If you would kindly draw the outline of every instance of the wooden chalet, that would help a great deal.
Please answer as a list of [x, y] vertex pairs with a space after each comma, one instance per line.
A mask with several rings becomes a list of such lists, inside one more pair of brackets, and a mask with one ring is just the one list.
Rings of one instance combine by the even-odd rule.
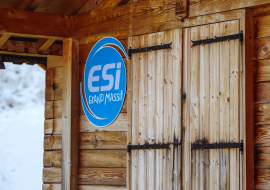
[[[236, 190], [270, 190], [270, 0], [89, 0], [0, 0], [0, 66], [4, 69], [4, 62], [39, 64], [46, 72], [43, 173], [43, 190], [118, 190], [122, 189], [139, 190], [204, 190], [221, 190], [225, 189]], [[172, 47], [132, 54], [125, 62], [127, 70], [127, 82], [125, 103], [116, 120], [107, 127], [99, 128], [89, 122], [82, 109], [80, 97], [80, 84], [83, 80], [84, 69], [89, 52], [97, 41], [108, 36], [116, 38], [123, 44], [126, 50], [168, 44]], [[147, 146], [147, 149], [137, 149], [130, 145]], [[168, 148], [158, 148], [164, 145]]]

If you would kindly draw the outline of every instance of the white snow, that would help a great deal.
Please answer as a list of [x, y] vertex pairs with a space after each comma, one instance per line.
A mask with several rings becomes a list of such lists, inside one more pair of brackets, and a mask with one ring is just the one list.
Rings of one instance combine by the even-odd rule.
[[45, 71], [36, 65], [34, 66], [24, 65], [14, 65], [10, 63], [6, 63], [6, 70], [0, 70], [0, 190], [17, 190], [21, 189], [26, 190], [37, 190], [42, 188], [43, 149], [44, 129], [44, 100], [45, 78]]

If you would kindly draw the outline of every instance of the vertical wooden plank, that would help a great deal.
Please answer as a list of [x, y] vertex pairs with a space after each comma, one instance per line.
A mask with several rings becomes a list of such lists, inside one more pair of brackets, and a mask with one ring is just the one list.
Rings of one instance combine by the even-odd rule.
[[[195, 143], [195, 142], [200, 140], [200, 121], [199, 123], [200, 116], [199, 118], [200, 110], [200, 99], [199, 101], [200, 93], [200, 46], [195, 46], [191, 48], [191, 78], [190, 85], [191, 83], [190, 100], [190, 143]], [[202, 150], [194, 150], [193, 149], [191, 158], [192, 166], [191, 170], [192, 179], [191, 184], [192, 182], [192, 188], [193, 190], [197, 190], [199, 189], [200, 177], [199, 159], [200, 151]], [[195, 27], [191, 28], [191, 40], [199, 40], [200, 38], [200, 27]]]
[[[127, 69], [127, 95], [126, 99], [127, 103], [127, 114], [128, 120], [127, 141], [127, 145], [132, 143], [132, 78], [133, 80], [132, 73], [132, 63], [131, 59], [128, 60]], [[129, 189], [131, 190], [131, 162], [132, 164], [131, 156], [128, 152], [127, 154], [127, 184], [126, 182], [127, 189]], [[128, 47], [133, 47], [132, 41], [133, 43], [132, 37], [129, 37], [128, 40]]]
[[[155, 88], [156, 76], [155, 72], [156, 64], [156, 51], [153, 51], [148, 53], [147, 60], [147, 66], [148, 66], [147, 70], [147, 74], [148, 102], [147, 107], [148, 113], [147, 117], [148, 119], [148, 137], [147, 139], [149, 144], [155, 144], [155, 92]], [[156, 153], [155, 155], [156, 149], [152, 149], [148, 151], [148, 155], [147, 178], [147, 189], [150, 190], [155, 190], [155, 161]], [[148, 43], [147, 41], [148, 46], [152, 46], [157, 45], [157, 37], [156, 33], [154, 33], [148, 35]]]
[[64, 62], [63, 67], [63, 113], [62, 120], [63, 124], [62, 137], [62, 179], [61, 181], [63, 190], [77, 189], [78, 165], [78, 137], [79, 115], [79, 106], [80, 102], [79, 85], [79, 41], [74, 39], [68, 39], [63, 41], [63, 58]]
[[191, 33], [190, 28], [188, 28], [183, 30], [183, 52], [185, 52], [183, 55], [183, 93], [187, 93], [187, 98], [183, 100], [182, 123], [183, 126], [182, 139], [183, 154], [182, 161], [183, 175], [182, 179], [183, 189], [188, 190], [192, 189], [191, 188], [191, 148], [190, 139], [191, 141], [190, 132], [190, 121], [189, 117], [190, 113], [190, 100], [191, 94], [190, 90], [191, 70], [191, 58], [191, 50]]
[[[220, 53], [220, 47], [219, 43], [214, 43], [210, 44], [210, 132], [209, 143], [214, 143], [219, 142], [220, 116], [220, 111], [219, 106], [220, 108], [219, 99], [219, 92], [220, 84], [219, 86], [220, 64], [220, 56], [219, 51]], [[213, 149], [211, 150], [210, 151], [210, 185], [209, 190], [219, 190], [219, 150], [215, 150]], [[215, 24], [211, 24], [210, 27], [210, 38], [214, 38], [214, 36], [220, 36], [219, 32], [220, 30], [220, 25], [221, 24], [217, 23]]]
[[[156, 95], [155, 93], [156, 99], [156, 103], [155, 101], [156, 107], [155, 115], [156, 125], [156, 143], [163, 143], [163, 135], [164, 115], [164, 93], [164, 63], [164, 50], [159, 50], [157, 51], [156, 64]], [[159, 190], [163, 188], [162, 183], [163, 185], [163, 171], [164, 173], [162, 166], [163, 156], [162, 151], [164, 150], [157, 149], [156, 152], [156, 169], [155, 178], [156, 182], [155, 186], [157, 190]], [[164, 32], [161, 32], [157, 33], [157, 44], [159, 44], [164, 43], [164, 39], [165, 37]]]
[[[229, 100], [230, 102], [229, 83], [229, 43], [226, 41], [220, 43], [220, 142], [229, 142]], [[224, 149], [220, 149], [220, 189], [229, 189], [230, 187], [229, 168], [230, 170], [229, 161], [229, 150]], [[230, 22], [224, 22], [220, 23], [220, 36], [224, 36], [229, 35]]]
[[[132, 57], [132, 63], [133, 77], [132, 84], [133, 82], [132, 91], [132, 144], [136, 144], [135, 145], [139, 143], [139, 124], [138, 120], [139, 116], [139, 76], [140, 72], [139, 67], [139, 54], [133, 54]], [[138, 150], [134, 150], [133, 152], [132, 150], [132, 180], [131, 178], [132, 184], [132, 190], [134, 190], [138, 189], [138, 155]], [[138, 36], [134, 36], [133, 39], [133, 48], [139, 48], [140, 44], [140, 37]]]
[[[239, 63], [240, 59], [239, 48], [239, 40], [232, 40], [229, 42], [230, 60], [230, 114], [230, 122], [229, 126], [230, 134], [230, 141], [228, 142], [239, 142], [239, 105], [240, 107], [239, 100]], [[229, 153], [230, 155], [230, 189], [239, 189], [239, 150], [237, 149], [230, 149]], [[237, 20], [235, 21], [231, 21], [230, 24], [230, 34], [235, 34], [240, 32], [239, 29], [239, 21]]]
[[[172, 47], [173, 48], [172, 57], [172, 61], [173, 65], [172, 68], [173, 84], [172, 82], [173, 88], [173, 93], [172, 104], [173, 108], [172, 113], [172, 134], [173, 138], [172, 141], [175, 142], [181, 142], [181, 103], [182, 81], [182, 29], [176, 29], [174, 31]], [[173, 180], [173, 189], [176, 190], [180, 190], [181, 188], [181, 146], [176, 146], [175, 145], [173, 159], [174, 157]]]
[[[164, 86], [164, 127], [163, 125], [164, 131], [164, 143], [169, 143], [173, 141], [172, 128], [172, 101], [173, 95], [172, 97], [173, 92], [172, 85], [173, 81], [172, 62], [172, 50], [170, 49], [166, 49], [165, 52], [165, 58], [164, 65], [165, 69]], [[164, 172], [165, 176], [163, 178], [164, 182], [163, 185], [163, 189], [172, 189], [172, 185], [173, 163], [173, 148], [171, 145], [171, 150], [167, 149], [162, 150], [164, 154], [163, 164]], [[171, 31], [165, 31], [165, 43], [171, 43], [173, 39], [173, 30], [169, 30]], [[165, 173], [166, 170], [166, 175]]]
[[242, 132], [239, 140], [244, 140], [244, 154], [240, 156], [243, 157], [242, 169], [243, 177], [242, 176], [243, 184], [243, 190], [247, 189], [248, 190], [254, 189], [254, 129], [253, 124], [254, 126], [254, 120], [253, 116], [254, 112], [253, 89], [253, 62], [252, 58], [253, 48], [253, 9], [246, 9], [246, 19], [241, 19], [240, 24], [240, 30], [244, 31], [243, 38], [244, 39], [242, 48], [242, 59], [240, 64], [243, 65], [243, 74], [241, 78], [243, 85], [243, 105], [242, 109], [245, 111], [241, 114], [242, 118], [240, 120], [240, 125]]
[[[210, 101], [209, 97], [210, 97], [210, 57], [210, 45], [208, 44], [204, 44], [206, 45], [200, 46], [200, 140], [209, 140], [209, 130], [210, 110], [210, 106], [209, 108]], [[200, 190], [209, 189], [209, 150], [202, 150], [204, 151], [200, 151]], [[209, 25], [205, 25], [200, 27], [200, 39], [209, 39], [210, 35], [210, 27]]]
[[[145, 121], [146, 121], [146, 108], [145, 103], [146, 105], [145, 96], [145, 92], [146, 88], [145, 87], [147, 83], [146, 82], [146, 74], [144, 73], [148, 72], [145, 70], [146, 62], [146, 54], [144, 51], [143, 53], [139, 53], [139, 81], [139, 118], [138, 116], [139, 124], [139, 144], [143, 144], [142, 145], [146, 143], [146, 131], [147, 129]], [[138, 175], [138, 189], [146, 189], [146, 172], [145, 153], [146, 151], [142, 149], [143, 150], [139, 150], [139, 161], [138, 170], [139, 174]], [[147, 47], [146, 40], [146, 35], [141, 35], [139, 40], [140, 46], [141, 47]]]

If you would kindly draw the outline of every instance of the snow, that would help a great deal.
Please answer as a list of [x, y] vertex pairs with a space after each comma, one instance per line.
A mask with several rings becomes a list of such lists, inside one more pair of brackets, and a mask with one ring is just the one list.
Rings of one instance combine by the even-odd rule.
[[17, 190], [21, 189], [28, 190], [37, 190], [42, 188], [43, 149], [44, 129], [44, 100], [45, 78], [45, 73], [39, 66], [19, 65], [14, 65], [10, 63], [6, 63], [6, 70], [0, 70], [0, 190]]

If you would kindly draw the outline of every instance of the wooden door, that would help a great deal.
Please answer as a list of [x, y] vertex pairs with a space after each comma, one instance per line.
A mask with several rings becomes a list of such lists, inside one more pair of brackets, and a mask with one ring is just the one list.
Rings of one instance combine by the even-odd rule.
[[196, 143], [229, 143], [241, 141], [240, 136], [243, 131], [243, 118], [240, 113], [242, 109], [243, 101], [243, 81], [241, 72], [242, 71], [241, 45], [238, 39], [195, 46], [191, 47], [193, 43], [190, 41], [212, 38], [216, 36], [225, 36], [240, 33], [240, 27], [239, 20], [212, 24], [183, 29], [183, 92], [187, 93], [187, 98], [183, 102], [182, 122], [183, 126], [182, 146], [183, 150], [182, 164], [183, 172], [183, 189], [192, 189], [197, 190], [208, 189], [212, 190], [225, 189], [235, 190], [240, 189], [240, 158], [241, 153], [238, 148], [232, 149], [191, 150], [191, 144]]
[[[128, 102], [128, 117], [130, 129], [128, 133], [128, 143], [134, 145], [153, 144], [179, 142], [181, 141], [181, 107], [182, 63], [182, 29], [178, 29], [168, 31], [138, 36], [129, 37], [129, 46], [134, 49], [163, 44], [172, 43], [172, 49], [165, 49], [147, 52], [133, 54], [129, 64], [128, 75], [128, 89], [127, 91], [130, 102]], [[171, 144], [169, 149], [132, 150], [129, 158], [128, 185], [129, 189], [136, 190], [142, 190], [147, 189], [151, 190], [172, 189], [181, 189], [181, 178], [180, 174], [181, 166], [181, 146], [175, 146]]]

